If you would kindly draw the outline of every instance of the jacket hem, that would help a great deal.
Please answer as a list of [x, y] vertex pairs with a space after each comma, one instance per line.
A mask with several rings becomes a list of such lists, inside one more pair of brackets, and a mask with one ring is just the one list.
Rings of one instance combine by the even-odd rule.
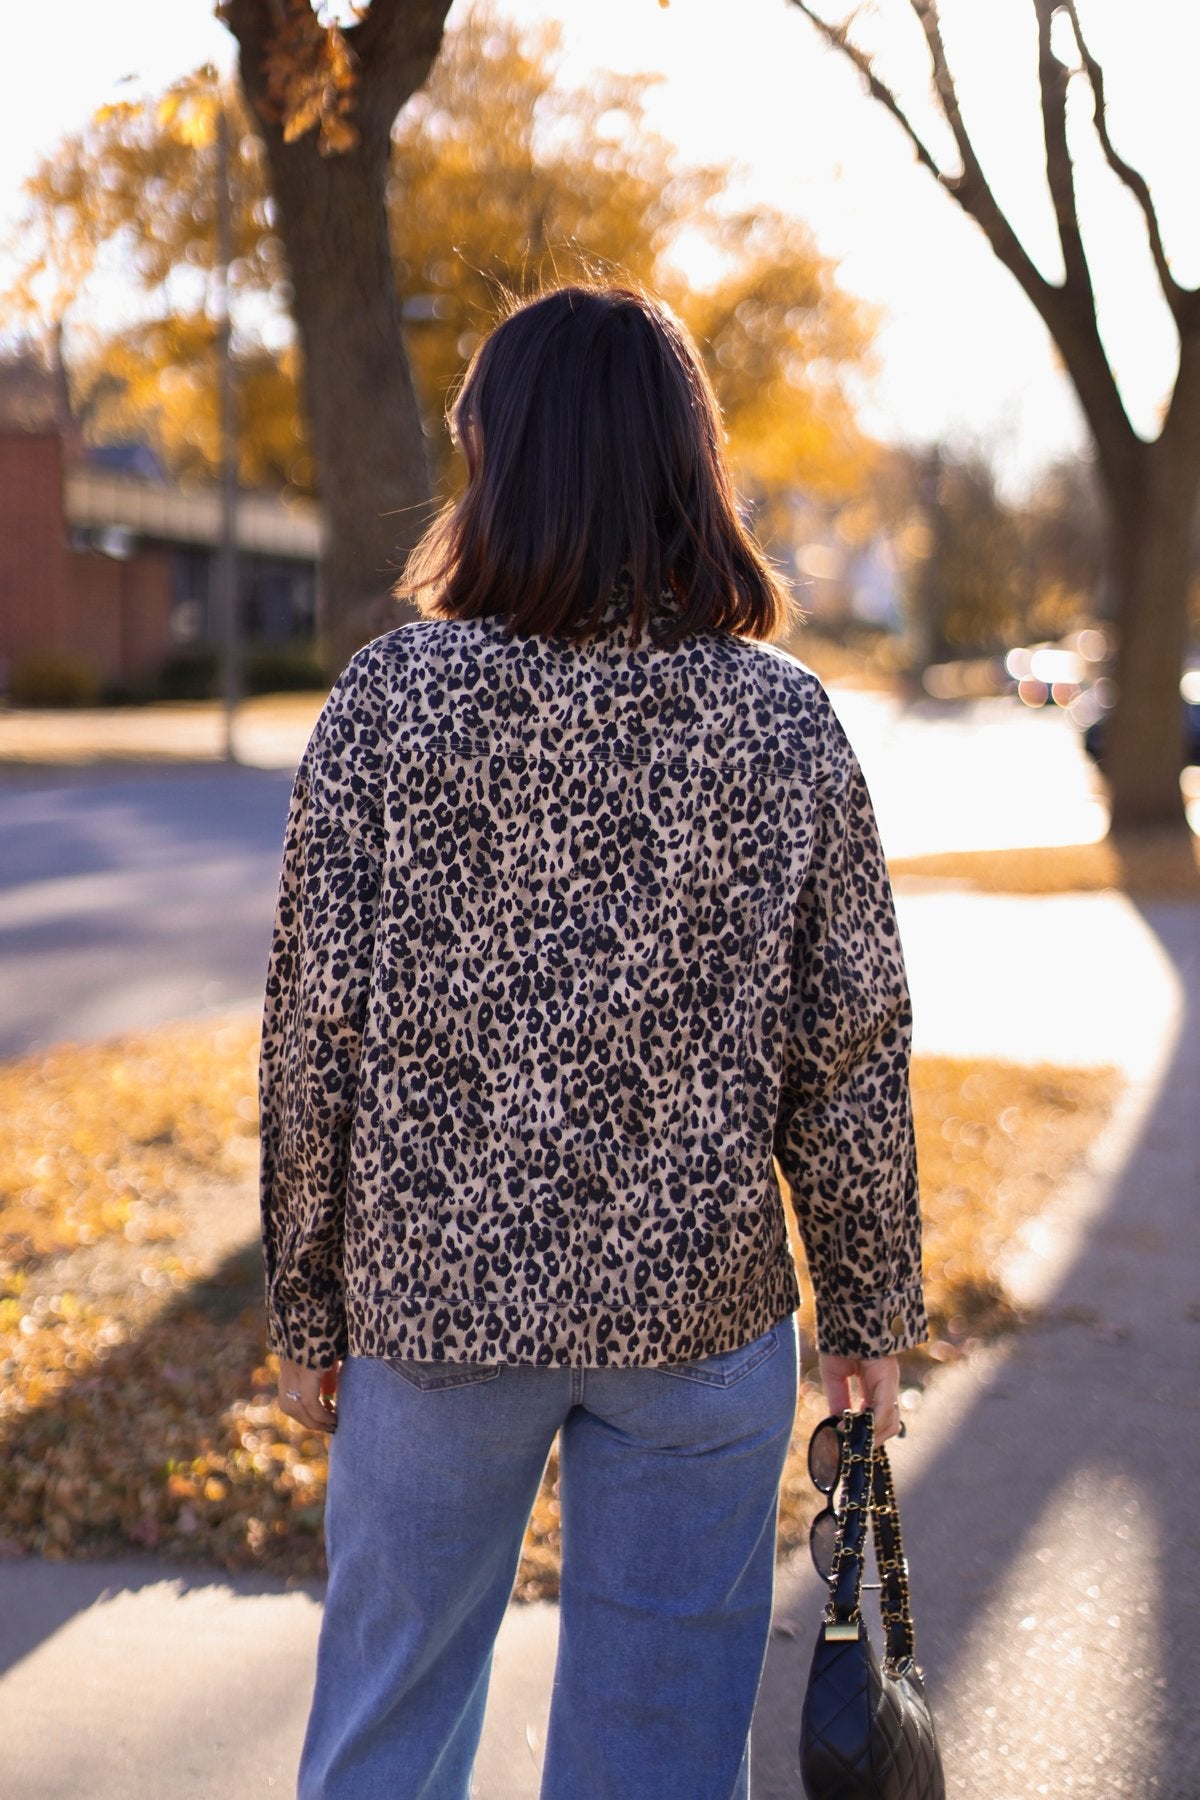
[[357, 1357], [572, 1367], [648, 1367], [694, 1361], [731, 1350], [752, 1341], [795, 1311], [801, 1296], [790, 1250], [786, 1260], [771, 1263], [755, 1287], [726, 1302], [710, 1303], [691, 1297], [650, 1305], [611, 1306], [603, 1311], [585, 1307], [543, 1307], [534, 1315], [524, 1310], [519, 1323], [510, 1315], [509, 1304], [499, 1300], [483, 1305], [477, 1295], [412, 1299], [402, 1296], [367, 1295], [359, 1307], [349, 1295], [349, 1354]]

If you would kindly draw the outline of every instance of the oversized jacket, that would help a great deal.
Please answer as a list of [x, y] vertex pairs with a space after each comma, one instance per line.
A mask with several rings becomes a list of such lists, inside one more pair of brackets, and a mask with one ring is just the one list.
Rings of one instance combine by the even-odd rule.
[[910, 1006], [886, 867], [862, 773], [816, 677], [783, 651], [719, 632], [696, 633], [674, 649], [631, 640], [626, 599], [617, 592], [594, 639], [506, 638], [501, 619], [414, 622], [378, 639], [353, 658], [322, 711], [294, 780], [267, 985], [260, 1068], [262, 1213], [271, 1347], [302, 1364], [324, 1368], [345, 1355], [629, 1367], [694, 1360], [748, 1341], [791, 1312], [799, 1298], [774, 1159], [789, 1184], [814, 1291], [819, 1349], [880, 1356], [924, 1341], [921, 1232], [909, 1090]]

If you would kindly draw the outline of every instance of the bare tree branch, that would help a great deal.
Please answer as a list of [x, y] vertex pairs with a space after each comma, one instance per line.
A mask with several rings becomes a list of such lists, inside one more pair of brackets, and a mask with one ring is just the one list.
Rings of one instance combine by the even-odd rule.
[[1069, 18], [1093, 94], [1094, 106], [1093, 114], [1096, 131], [1109, 166], [1133, 194], [1141, 209], [1145, 220], [1152, 254], [1164, 295], [1176, 320], [1181, 326], [1195, 319], [1200, 290], [1186, 288], [1175, 279], [1169, 267], [1157, 214], [1147, 180], [1116, 151], [1109, 134], [1106, 115], [1105, 80], [1102, 66], [1090, 51], [1082, 31], [1076, 0], [1059, 0]]
[[938, 182], [949, 190], [953, 179], [944, 172], [914, 127], [892, 92], [877, 76], [870, 60], [849, 38], [850, 21], [837, 26], [824, 19], [804, 0], [790, 0], [809, 19], [830, 46], [838, 50], [854, 67], [863, 79], [872, 98], [882, 104], [901, 126], [914, 148], [919, 162], [928, 169]]
[[[863, 77], [870, 92], [902, 126], [926, 167], [984, 231], [998, 260], [1011, 271], [1037, 309], [1062, 358], [1094, 439], [1103, 480], [1119, 626], [1118, 686], [1121, 696], [1106, 749], [1106, 774], [1111, 789], [1113, 828], [1159, 822], [1183, 826], [1179, 784], [1178, 679], [1187, 637], [1188, 569], [1200, 482], [1200, 290], [1185, 289], [1171, 276], [1148, 184], [1114, 149], [1107, 129], [1102, 71], [1084, 44], [1074, 0], [1032, 0], [1038, 27], [1040, 88], [1047, 175], [1063, 250], [1065, 277], [1061, 284], [1049, 282], [1036, 270], [989, 187], [962, 118], [956, 88], [946, 57], [937, 0], [907, 0], [923, 31], [931, 60], [932, 89], [959, 151], [963, 173], [954, 177], [940, 168], [890, 89], [876, 74], [869, 55], [849, 43], [850, 22], [832, 23], [813, 9], [834, 0], [791, 0]], [[1054, 13], [1060, 6], [1069, 18], [1094, 95], [1096, 129], [1109, 166], [1136, 197], [1145, 219], [1160, 283], [1180, 328], [1179, 370], [1160, 434], [1147, 443], [1132, 428], [1100, 336], [1092, 280], [1082, 239], [1066, 120], [1068, 73], [1054, 58], [1049, 37]]]
[[946, 57], [936, 0], [910, 0], [910, 6], [921, 27], [929, 53], [934, 89], [953, 135], [963, 168], [964, 176], [987, 187], [983, 171], [963, 118], [957, 92]]
[[1043, 316], [1056, 291], [1037, 269], [995, 199], [966, 126], [946, 54], [936, 0], [908, 0], [926, 38], [935, 92], [949, 125], [963, 166], [961, 175], [946, 185], [962, 208], [981, 226], [999, 260], [1008, 268]]
[[[373, 0], [356, 24], [343, 30], [340, 37], [350, 58], [350, 71], [342, 71], [348, 96], [339, 106], [355, 130], [386, 141], [399, 109], [424, 82], [439, 51], [450, 0]], [[330, 30], [307, 18], [308, 0], [295, 11], [283, 0], [220, 0], [217, 12], [239, 43], [243, 84], [263, 122], [287, 124], [269, 98], [273, 70], [295, 52], [295, 45], [288, 45], [289, 27], [300, 30], [307, 49], [310, 32], [319, 45], [321, 33]]]
[[945, 55], [936, 7], [932, 0], [910, 0], [930, 48], [935, 90], [955, 140], [963, 168], [958, 176], [943, 170], [907, 115], [894, 92], [879, 77], [869, 56], [849, 39], [850, 20], [837, 25], [821, 17], [807, 0], [790, 0], [816, 27], [827, 43], [847, 58], [863, 79], [872, 98], [878, 101], [899, 123], [915, 149], [918, 160], [984, 231], [996, 254], [1041, 311], [1054, 290], [1031, 261], [993, 197], [966, 129]]
[[1064, 261], [1066, 290], [1078, 295], [1081, 306], [1094, 313], [1095, 302], [1094, 288], [1079, 224], [1074, 167], [1068, 143], [1066, 109], [1069, 73], [1052, 49], [1052, 21], [1058, 0], [1034, 0], [1038, 37], [1038, 76], [1045, 151], [1046, 174]]
[[826, 42], [845, 56], [865, 80], [869, 91], [903, 127], [924, 166], [984, 232], [997, 259], [1010, 271], [1039, 313], [1064, 360], [1097, 443], [1098, 451], [1109, 477], [1117, 484], [1141, 444], [1129, 421], [1098, 332], [1089, 280], [1058, 285], [1047, 280], [1034, 264], [992, 192], [967, 129], [946, 55], [936, 0], [908, 0], [923, 32], [930, 55], [933, 87], [963, 164], [960, 175], [947, 174], [929, 151], [894, 94], [877, 74], [868, 55], [849, 41], [850, 21], [835, 25], [815, 11], [810, 0], [790, 0], [815, 25]]

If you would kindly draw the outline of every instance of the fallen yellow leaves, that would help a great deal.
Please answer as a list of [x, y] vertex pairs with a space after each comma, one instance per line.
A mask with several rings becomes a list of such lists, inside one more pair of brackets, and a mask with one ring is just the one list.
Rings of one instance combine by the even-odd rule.
[[178, 1234], [177, 1197], [187, 1182], [243, 1172], [258, 1129], [252, 1081], [246, 1077], [257, 1039], [257, 1021], [240, 1020], [212, 1026], [174, 1027], [100, 1047], [69, 1046], [0, 1066], [0, 1294], [14, 1273], [47, 1256], [121, 1235], [130, 1244], [171, 1242]]
[[[106, 1308], [87, 1307], [70, 1323], [51, 1305], [32, 1318], [33, 1330], [8, 1346], [0, 1371], [0, 1418], [5, 1444], [0, 1480], [0, 1533], [48, 1556], [93, 1554], [130, 1545], [215, 1562], [227, 1568], [259, 1566], [284, 1572], [314, 1572], [322, 1566], [319, 1538], [325, 1469], [325, 1441], [283, 1419], [273, 1404], [275, 1372], [263, 1353], [256, 1253], [230, 1259], [207, 1289], [222, 1297], [217, 1307], [186, 1290], [155, 1313], [116, 1297]], [[128, 1304], [131, 1317], [114, 1332], [107, 1310]]]
[[[276, 1364], [265, 1352], [253, 1174], [257, 1020], [250, 1018], [164, 1029], [93, 1048], [70, 1047], [0, 1067], [0, 1554], [33, 1551], [60, 1559], [139, 1548], [181, 1559], [300, 1575], [321, 1572], [326, 1440], [291, 1423], [274, 1406]], [[1112, 1074], [926, 1058], [913, 1069], [924, 1201], [926, 1286], [932, 1342], [904, 1358], [906, 1383], [921, 1384], [939, 1361], [963, 1354], [976, 1339], [1018, 1324], [997, 1260], [1021, 1220], [1038, 1212], [1083, 1156], [1118, 1094]], [[518, 1597], [529, 1600], [557, 1592], [560, 1527], [556, 1460], [552, 1457], [534, 1510], [517, 1584]], [[825, 1403], [807, 1380], [781, 1499], [781, 1546], [802, 1542], [815, 1502], [802, 1462], [808, 1433]], [[812, 1345], [807, 1292], [801, 1322]]]

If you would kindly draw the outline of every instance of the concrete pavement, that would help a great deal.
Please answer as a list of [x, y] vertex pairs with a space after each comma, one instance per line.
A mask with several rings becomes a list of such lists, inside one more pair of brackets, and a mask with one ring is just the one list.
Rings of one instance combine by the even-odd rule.
[[[1185, 998], [1175, 1032], [1164, 1028], [1158, 1068], [1135, 1074], [1118, 1118], [1096, 1149], [1093, 1168], [1014, 1244], [1005, 1271], [1035, 1320], [1027, 1330], [939, 1374], [893, 1458], [911, 1568], [918, 1647], [943, 1739], [951, 1794], [967, 1800], [1032, 1800], [1032, 1796], [1095, 1796], [1097, 1800], [1194, 1800], [1200, 1793], [1200, 1647], [1194, 1625], [1200, 1610], [1200, 1395], [1200, 909], [1174, 908], [1153, 919]], [[818, 1597], [806, 1571], [780, 1582], [777, 1617], [804, 1627], [773, 1642], [762, 1696], [755, 1800], [789, 1800], [797, 1793], [788, 1728], [807, 1665]]]
[[[7, 1800], [218, 1800], [292, 1793], [310, 1690], [320, 1616], [320, 1585], [225, 1577], [140, 1559], [94, 1564], [54, 1564], [31, 1559], [0, 1566], [0, 1794]], [[557, 1629], [556, 1608], [544, 1604], [510, 1609], [495, 1656], [488, 1736], [477, 1770], [477, 1793], [492, 1800], [536, 1793], [545, 1697]]]

